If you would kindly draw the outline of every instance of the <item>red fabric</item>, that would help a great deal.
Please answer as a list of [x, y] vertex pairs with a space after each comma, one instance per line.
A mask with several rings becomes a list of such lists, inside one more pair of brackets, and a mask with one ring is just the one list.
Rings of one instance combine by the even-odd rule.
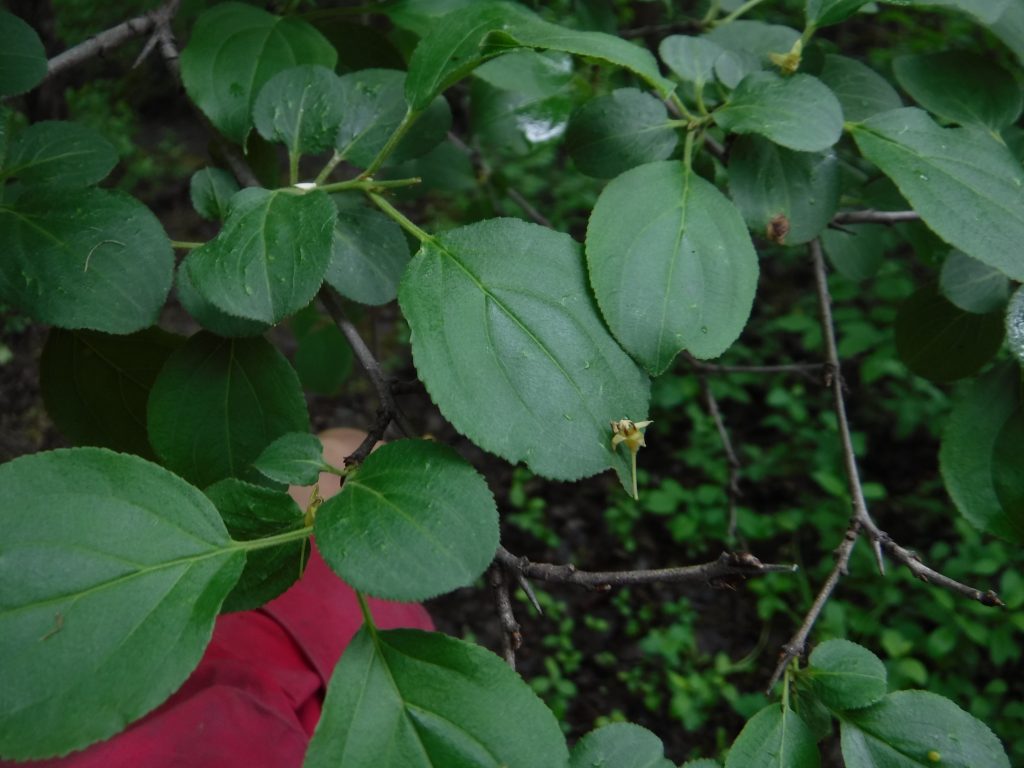
[[[160, 707], [116, 737], [63, 758], [31, 763], [32, 767], [77, 768], [116, 768], [123, 766], [146, 768], [230, 768], [234, 766], [281, 768], [300, 767], [310, 737], [319, 718], [326, 686], [340, 655], [362, 623], [356, 593], [331, 572], [315, 549], [303, 577], [284, 594], [258, 610], [224, 615], [217, 619], [212, 639], [198, 667], [178, 691]], [[433, 630], [433, 624], [423, 606], [370, 599], [369, 603], [377, 626], [384, 628], [408, 627]], [[0, 760], [0, 766], [15, 766]]]

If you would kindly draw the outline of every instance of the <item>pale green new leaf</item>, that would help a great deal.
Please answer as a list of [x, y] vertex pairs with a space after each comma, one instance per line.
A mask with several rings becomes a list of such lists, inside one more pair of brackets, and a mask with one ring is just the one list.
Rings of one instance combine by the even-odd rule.
[[802, 673], [809, 677], [819, 698], [832, 710], [858, 709], [876, 703], [887, 694], [887, 676], [885, 667], [880, 659], [864, 647], [843, 639], [833, 639], [820, 644], [810, 656], [808, 669]]
[[843, 120], [842, 109], [834, 94], [819, 80], [809, 75], [799, 74], [784, 78], [765, 72], [755, 72], [748, 75], [740, 82], [725, 105], [713, 113], [716, 124], [728, 132], [759, 134], [780, 145], [797, 151], [814, 152], [826, 150], [837, 142], [842, 134]]
[[[813, 153], [793, 152], [757, 136], [746, 136], [736, 141], [730, 150], [728, 165], [729, 193], [753, 232], [785, 245], [795, 245], [808, 242], [824, 230], [837, 209], [839, 198], [839, 166], [834, 152]], [[778, 229], [784, 222], [786, 230]]]
[[662, 160], [669, 158], [677, 143], [677, 132], [670, 124], [666, 106], [655, 97], [634, 88], [626, 88], [589, 100], [571, 118], [566, 136], [566, 141], [570, 154], [580, 171], [588, 175], [600, 178], [612, 178], [640, 164]]
[[1012, 74], [990, 58], [962, 51], [943, 51], [932, 53], [897, 57], [893, 63], [893, 72], [901, 87], [922, 107], [942, 118], [960, 124], [976, 124], [998, 131], [1014, 123], [1020, 115], [1024, 102], [1024, 93]]
[[0, 96], [14, 96], [28, 91], [45, 78], [47, 71], [47, 59], [45, 50], [36, 31], [19, 17], [5, 11], [0, 11], [0, 38], [4, 43], [0, 53]]
[[485, 479], [452, 449], [434, 442], [421, 440], [404, 440], [381, 446], [347, 477], [340, 493], [324, 503], [317, 513], [315, 528], [318, 547], [326, 563], [354, 588], [380, 598], [407, 601], [420, 601], [472, 584], [493, 559], [499, 540], [497, 508]]
[[926, 691], [901, 691], [889, 695], [876, 705], [844, 713], [841, 722], [841, 747], [846, 768], [936, 768], [1009, 768], [1010, 764], [1000, 742], [985, 724], [965, 712], [950, 700]]
[[323, 445], [317, 437], [307, 432], [293, 432], [280, 436], [264, 449], [253, 463], [254, 468], [266, 477], [280, 483], [308, 486], [317, 483], [321, 470], [328, 469], [323, 459]]
[[309, 24], [295, 17], [279, 17], [254, 6], [236, 2], [225, 2], [212, 7], [200, 16], [180, 59], [182, 80], [189, 96], [223, 134], [239, 144], [244, 144], [252, 124], [252, 107], [260, 88], [279, 72], [301, 64], [319, 65], [333, 70], [338, 55], [327, 40]]
[[170, 288], [174, 261], [170, 243], [159, 221], [146, 206], [124, 193], [92, 188], [61, 190], [40, 187], [25, 189], [11, 208], [0, 206], [0, 241], [4, 250], [0, 265], [0, 300], [10, 303], [38, 321], [68, 328], [86, 328], [113, 333], [132, 333], [154, 324]]
[[227, 314], [271, 324], [276, 323], [307, 305], [319, 289], [330, 259], [336, 210], [328, 195], [316, 190], [302, 194], [293, 189], [268, 190], [248, 187], [232, 198], [227, 220], [217, 237], [192, 252], [188, 258], [188, 273], [193, 285], [203, 298]]
[[0, 179], [15, 178], [24, 184], [56, 184], [63, 188], [95, 184], [107, 176], [118, 161], [117, 150], [101, 135], [90, 127], [79, 123], [59, 121], [43, 121], [29, 126], [11, 145], [0, 172]]
[[1000, 270], [1013, 279], [1024, 280], [1024, 259], [1020, 254], [1020, 245], [1024, 240], [1024, 170], [1005, 146], [979, 128], [941, 128], [923, 110], [907, 108], [880, 114], [850, 128], [862, 153], [890, 178], [932, 231], [965, 253]]
[[580, 739], [573, 749], [570, 757], [569, 768], [670, 768], [674, 768], [673, 763], [664, 757], [664, 748], [660, 739], [648, 730], [632, 723], [619, 722], [607, 725], [590, 732]]
[[820, 756], [815, 737], [796, 713], [775, 703], [767, 706], [752, 717], [746, 724], [730, 749], [725, 764], [725, 768], [819, 768]]
[[222, 221], [227, 217], [230, 200], [239, 190], [239, 186], [234, 176], [222, 169], [214, 167], [208, 167], [197, 171], [190, 179], [190, 197], [193, 207], [199, 215], [206, 219], [216, 221]]
[[228, 476], [240, 476], [270, 443], [285, 433], [309, 431], [305, 400], [296, 374], [282, 354], [263, 338], [230, 340], [200, 331], [170, 357], [153, 385], [148, 404], [148, 430], [151, 445], [166, 466], [191, 482], [202, 487]]
[[977, 528], [1015, 543], [1024, 543], [1024, 521], [1010, 516], [1001, 504], [994, 487], [992, 464], [993, 450], [1000, 431], [1021, 401], [1021, 370], [1016, 363], [1005, 363], [980, 376], [958, 396], [942, 436], [939, 459], [941, 471], [948, 493], [961, 513]]
[[587, 258], [591, 281], [604, 318], [623, 347], [654, 375], [663, 372], [683, 348], [700, 358], [718, 357], [737, 339], [749, 316], [758, 279], [758, 260], [740, 213], [715, 187], [676, 161], [642, 165], [616, 178], [604, 189], [591, 215], [587, 235]]
[[398, 292], [402, 310], [411, 327], [414, 360], [422, 381], [448, 421], [479, 446], [512, 462], [522, 461], [540, 475], [570, 481], [614, 467], [626, 483], [630, 473], [625, 455], [612, 451], [609, 421], [629, 418], [637, 421], [646, 417], [650, 382], [606, 330], [590, 296], [580, 248], [569, 236], [514, 219], [496, 219], [465, 226], [426, 241], [407, 269]]
[[344, 114], [338, 79], [332, 70], [319, 65], [307, 65], [285, 69], [274, 76], [260, 89], [253, 106], [253, 123], [258, 132], [267, 140], [284, 144], [292, 157], [319, 153], [331, 148]]
[[564, 768], [569, 758], [564, 738], [555, 717], [530, 688], [504, 661], [480, 646], [437, 633], [408, 630], [374, 631], [363, 628], [347, 647], [329, 683], [322, 715], [307, 752], [303, 768], [335, 768], [339, 766], [373, 766], [377, 768], [445, 768], [485, 766], [489, 768]]
[[0, 466], [4, 503], [0, 511], [0, 645], [4, 682], [0, 689], [0, 755], [17, 760], [57, 756], [112, 736], [160, 704], [177, 689], [196, 666], [210, 638], [220, 605], [240, 575], [246, 556], [231, 540], [213, 505], [198, 490], [170, 472], [143, 459], [98, 448], [74, 448], [26, 456]]
[[886, 79], [869, 67], [858, 60], [828, 53], [818, 78], [833, 91], [841, 106], [845, 121], [861, 121], [878, 113], [901, 108], [903, 104], [899, 95]]

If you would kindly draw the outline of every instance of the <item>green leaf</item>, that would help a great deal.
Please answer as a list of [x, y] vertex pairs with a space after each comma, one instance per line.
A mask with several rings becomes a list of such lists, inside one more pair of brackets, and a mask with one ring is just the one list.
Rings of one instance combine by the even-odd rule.
[[682, 764], [681, 768], [720, 768], [720, 764], [716, 761], [712, 759], [697, 759], [699, 760], [688, 761]]
[[29, 126], [11, 145], [0, 175], [0, 179], [15, 178], [25, 184], [54, 184], [63, 188], [92, 185], [104, 179], [118, 162], [117, 150], [99, 133], [84, 124], [59, 121], [44, 121]]
[[399, 292], [401, 308], [411, 328], [414, 360], [421, 379], [446, 418], [477, 445], [510, 461], [524, 461], [536, 474], [571, 481], [615, 467], [625, 483], [630, 473], [625, 457], [611, 449], [610, 420], [646, 418], [650, 383], [605, 330], [589, 292], [579, 247], [569, 236], [514, 219], [494, 219], [455, 229], [425, 242], [406, 270]]
[[[344, 116], [335, 139], [336, 150], [347, 160], [358, 167], [368, 167], [406, 117], [409, 106], [406, 100], [406, 74], [398, 71], [369, 69], [347, 74], [338, 79]], [[450, 108], [445, 98], [437, 97], [431, 101], [412, 127], [395, 148], [389, 158], [389, 162], [398, 163], [424, 155], [445, 139], [452, 120]]]
[[987, 4], [987, 7], [1001, 14], [996, 18], [987, 22], [991, 31], [1015, 54], [1019, 63], [1024, 64], [1024, 5], [1004, 0], [1004, 2]]
[[783, 78], [767, 72], [755, 72], [745, 77], [739, 84], [725, 105], [713, 113], [716, 124], [728, 132], [760, 134], [777, 144], [797, 151], [816, 152], [826, 150], [838, 141], [842, 133], [843, 121], [842, 108], [833, 93], [820, 81], [809, 75], [798, 74]]
[[5, 42], [0, 54], [0, 96], [14, 96], [28, 91], [44, 79], [47, 73], [47, 60], [45, 50], [35, 30], [20, 18], [5, 11], [0, 11], [0, 39]]
[[26, 188], [11, 208], [0, 207], [0, 243], [4, 243], [4, 257], [0, 262], [0, 297], [40, 321], [67, 328], [87, 328], [113, 333], [132, 333], [154, 324], [170, 288], [174, 261], [171, 246], [158, 219], [143, 204], [123, 193], [92, 188], [61, 190], [46, 188]]
[[[344, 16], [323, 14], [312, 18], [312, 23], [328, 40], [338, 53], [338, 61], [334, 71], [340, 74], [371, 68], [401, 69], [405, 67], [405, 59], [389, 38], [390, 32], [372, 28], [363, 24], [346, 21]], [[387, 6], [379, 6], [381, 13], [387, 13]]]
[[1018, 530], [1024, 529], [1024, 453], [1024, 410], [1019, 405], [1001, 427], [994, 443], [991, 460], [993, 485], [997, 497], [1010, 523]]
[[212, 504], [197, 490], [164, 469], [143, 459], [96, 448], [77, 448], [28, 455], [0, 466], [0, 485], [4, 490], [0, 551], [0, 655], [4, 660], [4, 692], [0, 700], [0, 742], [5, 757], [20, 760], [58, 756], [111, 736], [164, 701], [194, 669], [208, 643], [220, 605], [240, 574], [246, 557], [232, 542]]
[[128, 336], [115, 336], [89, 331], [67, 331], [56, 328], [50, 330], [40, 361], [40, 386], [47, 412], [64, 435], [74, 444], [99, 446], [155, 459], [146, 431], [146, 406], [150, 390], [159, 371], [171, 353], [185, 340], [154, 327]]
[[205, 329], [224, 337], [231, 338], [260, 336], [271, 328], [271, 324], [237, 317], [225, 313], [201, 296], [195, 288], [189, 275], [191, 260], [191, 254], [180, 263], [175, 275], [175, 288], [177, 297], [185, 311]]
[[1007, 340], [1010, 350], [1023, 365], [1024, 363], [1024, 289], [1018, 288], [1008, 303], [1006, 311], [1006, 328]]
[[647, 164], [624, 173], [606, 186], [592, 212], [587, 230], [587, 256], [592, 286], [605, 319], [620, 343], [652, 374], [665, 371], [682, 348], [701, 358], [717, 357], [737, 339], [749, 316], [758, 278], [758, 259], [737, 208], [712, 185], [676, 161]]
[[843, 225], [845, 231], [826, 229], [821, 234], [823, 248], [831, 263], [844, 277], [857, 282], [873, 277], [878, 271], [885, 259], [885, 253], [888, 246], [889, 232], [884, 226], [876, 224]]
[[1009, 768], [1010, 764], [1000, 742], [984, 724], [959, 708], [948, 699], [926, 691], [902, 691], [890, 694], [873, 707], [843, 713], [841, 729], [841, 743], [843, 758], [847, 768], [910, 768], [914, 766], [953, 768]]
[[197, 213], [204, 218], [213, 221], [223, 221], [227, 216], [231, 198], [239, 191], [239, 186], [234, 176], [223, 169], [212, 167], [208, 167], [197, 171], [190, 179], [190, 196], [192, 204]]
[[315, 484], [318, 480], [320, 472], [326, 468], [323, 458], [323, 445], [317, 437], [307, 432], [294, 432], [282, 435], [264, 449], [253, 463], [254, 468], [269, 479], [282, 483], [306, 486]]
[[807, 674], [811, 677], [816, 694], [830, 709], [837, 710], [857, 709], [876, 703], [887, 694], [887, 679], [884, 665], [880, 659], [864, 647], [843, 639], [833, 639], [820, 644], [810, 656]]
[[271, 442], [285, 433], [310, 430], [305, 402], [297, 376], [283, 356], [264, 338], [227, 340], [202, 332], [191, 337], [186, 344], [169, 358], [153, 386], [148, 405], [148, 428], [151, 445], [167, 467], [198, 486], [205, 486], [228, 476], [239, 476]]
[[813, 686], [813, 678], [799, 676], [796, 680], [797, 685], [791, 689], [790, 698], [792, 708], [801, 719], [818, 742], [831, 734], [833, 717], [828, 708], [822, 703]]
[[870, 0], [806, 0], [806, 17], [808, 24], [816, 28], [820, 28], [838, 23], [844, 20]]
[[827, 54], [819, 78], [834, 94], [840, 103], [845, 121], [861, 121], [878, 113], [901, 108], [903, 104], [899, 95], [886, 79], [869, 67], [858, 60], [833, 54]]
[[663, 39], [659, 46], [659, 55], [668, 67], [682, 80], [698, 84], [714, 81], [714, 64], [725, 51], [722, 46], [707, 38], [678, 35], [673, 35]]
[[530, 50], [522, 50], [508, 53], [484, 63], [473, 72], [474, 76], [499, 89], [517, 92], [536, 99], [542, 99], [552, 96], [561, 91], [570, 83], [573, 77], [573, 64], [571, 56], [558, 52], [547, 52], [541, 53]]
[[381, 305], [392, 301], [396, 296], [401, 276], [410, 259], [409, 245], [400, 227], [388, 217], [375, 209], [359, 206], [339, 207], [333, 235], [332, 254], [325, 276], [325, 281], [347, 298], [369, 305]]
[[890, 178], [932, 231], [965, 253], [1000, 270], [1013, 279], [1024, 280], [1024, 260], [1018, 256], [1018, 246], [1024, 239], [1024, 171], [1008, 149], [980, 128], [941, 128], [923, 111], [912, 107], [880, 114], [850, 128], [861, 152]]
[[471, 127], [473, 134], [485, 152], [501, 154], [527, 155], [545, 144], [560, 140], [565, 133], [575, 102], [570, 93], [566, 92], [545, 98], [532, 97], [520, 92], [495, 88], [483, 81], [478, 80], [473, 83], [471, 89]]
[[347, 647], [329, 683], [322, 716], [308, 748], [304, 768], [325, 768], [346, 765], [386, 768], [448, 768], [456, 766], [505, 766], [509, 768], [563, 768], [569, 759], [563, 735], [554, 716], [517, 674], [495, 655], [476, 645], [439, 634], [412, 630], [373, 631], [363, 628]]
[[337, 395], [352, 369], [353, 359], [351, 348], [341, 332], [331, 319], [321, 314], [312, 305], [293, 316], [291, 324], [297, 344], [294, 356], [294, 365], [304, 389], [324, 395]]
[[935, 53], [901, 56], [893, 61], [893, 72], [900, 85], [918, 104], [939, 117], [960, 124], [978, 124], [998, 131], [1014, 123], [1020, 115], [1024, 102], [1024, 94], [1012, 74], [988, 57], [961, 51], [944, 51]]
[[253, 122], [257, 131], [267, 140], [285, 145], [292, 157], [323, 152], [332, 147], [344, 114], [338, 79], [332, 70], [319, 65], [306, 65], [286, 69], [273, 76], [260, 90], [253, 105]]
[[252, 108], [258, 92], [275, 74], [298, 65], [319, 65], [333, 69], [337, 59], [336, 50], [313, 27], [295, 17], [281, 18], [255, 7], [237, 2], [225, 2], [205, 11], [197, 21], [188, 44], [181, 54], [181, 76], [188, 95], [226, 137], [243, 145], [252, 126]]
[[192, 252], [188, 258], [189, 278], [202, 297], [227, 314], [271, 324], [276, 323], [307, 305], [319, 289], [330, 259], [336, 210], [328, 195], [317, 190], [298, 195], [294, 189], [267, 190], [260, 188], [246, 188], [232, 198], [227, 220], [217, 237]]
[[633, 88], [624, 88], [588, 101], [572, 116], [566, 137], [570, 154], [580, 171], [596, 178], [612, 178], [640, 164], [667, 159], [671, 155], [677, 143], [676, 131], [670, 123], [665, 105], [653, 96]]
[[952, 381], [972, 375], [981, 369], [998, 351], [1004, 338], [1003, 317], [998, 313], [983, 315], [967, 312], [953, 305], [931, 285], [918, 290], [900, 306], [895, 323], [895, 341], [898, 355], [914, 373], [936, 381]]
[[1015, 543], [1024, 543], [1024, 521], [1011, 517], [1000, 503], [994, 487], [992, 464], [994, 446], [1001, 429], [1021, 402], [1021, 373], [1018, 364], [1005, 363], [977, 378], [956, 400], [942, 437], [939, 459], [941, 471], [948, 493], [961, 513], [977, 528]]
[[661, 76], [655, 59], [648, 51], [623, 39], [604, 33], [571, 30], [542, 20], [522, 6], [507, 3], [477, 2], [440, 19], [415, 49], [410, 60], [406, 92], [411, 107], [418, 110], [423, 108], [436, 96], [490, 58], [518, 47], [560, 51], [599, 60], [631, 70], [652, 86], [664, 98], [673, 91], [675, 85]]
[[728, 752], [724, 768], [817, 768], [820, 764], [820, 754], [814, 737], [797, 714], [776, 704], [770, 704], [748, 721]]
[[646, 729], [631, 723], [611, 723], [587, 734], [578, 742], [572, 751], [568, 768], [593, 768], [598, 765], [602, 768], [674, 768], [673, 764], [664, 757], [662, 742], [658, 737]]
[[[773, 53], [783, 54], [791, 50], [795, 42], [802, 36], [797, 30], [785, 26], [769, 24], [763, 22], [741, 19], [717, 27], [703, 37], [732, 53], [734, 57], [720, 57], [716, 62], [716, 71], [723, 62], [731, 58], [736, 63], [740, 65], [739, 76], [736, 81], [753, 71], [757, 71], [771, 65], [769, 56]], [[729, 87], [734, 87], [735, 82], [726, 82], [719, 74], [719, 79]]]
[[[217, 508], [231, 537], [238, 542], [263, 538], [303, 529], [303, 513], [288, 493], [247, 483], [235, 478], [227, 478], [208, 487], [204, 493]], [[285, 592], [301, 575], [304, 565], [304, 549], [309, 546], [307, 541], [299, 540], [248, 552], [244, 568], [235, 586], [225, 599], [221, 611], [226, 612], [256, 609]]]
[[884, 0], [894, 5], [910, 5], [927, 8], [936, 7], [948, 8], [961, 11], [975, 17], [979, 21], [984, 24], [991, 24], [1016, 4], [1012, 0]]
[[[834, 152], [806, 153], [787, 150], [755, 135], [738, 139], [730, 149], [728, 165], [730, 194], [752, 231], [782, 244], [795, 245], [808, 242], [824, 230], [838, 207], [839, 195], [839, 169]], [[784, 223], [785, 233], [780, 227]]]
[[957, 250], [952, 250], [943, 263], [940, 275], [940, 288], [943, 295], [957, 307], [968, 312], [983, 314], [999, 311], [1006, 306], [1010, 293], [1010, 282], [1003, 273]]
[[346, 478], [340, 493], [324, 503], [317, 513], [315, 528], [317, 544], [326, 563], [355, 589], [386, 599], [409, 601], [424, 600], [471, 584], [492, 561], [499, 541], [497, 509], [485, 479], [450, 448], [430, 441], [403, 440], [382, 446]]

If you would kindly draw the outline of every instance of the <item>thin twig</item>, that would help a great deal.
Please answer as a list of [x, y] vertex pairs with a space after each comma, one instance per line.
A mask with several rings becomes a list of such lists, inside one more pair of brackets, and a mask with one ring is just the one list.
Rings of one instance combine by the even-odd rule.
[[502, 628], [502, 645], [503, 655], [506, 661], [513, 670], [517, 667], [515, 654], [522, 642], [520, 627], [514, 616], [504, 566], [498, 562], [494, 562], [489, 569], [489, 581], [494, 591], [497, 611]]
[[181, 0], [170, 0], [151, 12], [128, 20], [96, 35], [81, 43], [66, 50], [50, 59], [47, 64], [47, 79], [56, 76], [67, 70], [77, 66], [96, 56], [100, 56], [134, 38], [146, 34], [163, 23], [169, 22], [175, 15]]
[[737, 522], [737, 499], [742, 493], [739, 484], [741, 464], [725, 424], [717, 401], [707, 381], [706, 376], [702, 375], [698, 377], [708, 411], [714, 423], [729, 465], [729, 475], [727, 487], [728, 508], [727, 541], [731, 544], [735, 541]]
[[807, 639], [818, 617], [833, 593], [842, 575], [847, 573], [849, 561], [860, 531], [860, 523], [855, 518], [848, 529], [840, 546], [836, 551], [836, 563], [805, 617], [800, 627], [787, 644], [783, 646], [779, 661], [767, 685], [766, 693], [770, 695], [772, 689], [793, 659], [799, 657], [805, 651]]
[[715, 585], [725, 582], [731, 577], [750, 577], [773, 573], [790, 573], [798, 570], [794, 564], [765, 564], [749, 553], [732, 553], [724, 552], [715, 560], [706, 564], [649, 570], [633, 570], [594, 572], [582, 571], [570, 564], [533, 563], [524, 557], [518, 557], [499, 546], [496, 559], [514, 571], [527, 577], [552, 582], [571, 584], [599, 590], [607, 590], [614, 586], [619, 586], [648, 583], [709, 583]]
[[731, 365], [708, 363], [700, 360], [684, 351], [685, 358], [689, 364], [700, 372], [717, 374], [736, 373], [766, 374], [787, 373], [794, 373], [813, 380], [826, 366], [821, 363], [802, 363], [767, 365]]
[[837, 213], [832, 220], [832, 224], [840, 225], [847, 224], [872, 223], [889, 224], [920, 220], [920, 215], [915, 211], [880, 211], [869, 209], [868, 210], [852, 211]]
[[339, 300], [335, 296], [331, 288], [324, 286], [319, 295], [321, 302], [338, 327], [342, 332], [375, 388], [383, 410], [391, 417], [405, 435], [412, 435], [414, 431], [405, 419], [395, 400], [390, 386], [382, 371], [378, 362], [363, 340], [358, 331], [345, 315]]

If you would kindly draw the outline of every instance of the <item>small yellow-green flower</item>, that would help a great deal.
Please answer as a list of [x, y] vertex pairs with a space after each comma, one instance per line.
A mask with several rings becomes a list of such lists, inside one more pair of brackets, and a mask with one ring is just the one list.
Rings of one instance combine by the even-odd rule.
[[626, 419], [610, 422], [612, 434], [611, 445], [613, 450], [617, 449], [620, 444], [625, 444], [631, 455], [632, 487], [632, 494], [634, 499], [638, 499], [636, 457], [640, 447], [646, 447], [644, 431], [653, 421], [647, 420], [636, 422]]

